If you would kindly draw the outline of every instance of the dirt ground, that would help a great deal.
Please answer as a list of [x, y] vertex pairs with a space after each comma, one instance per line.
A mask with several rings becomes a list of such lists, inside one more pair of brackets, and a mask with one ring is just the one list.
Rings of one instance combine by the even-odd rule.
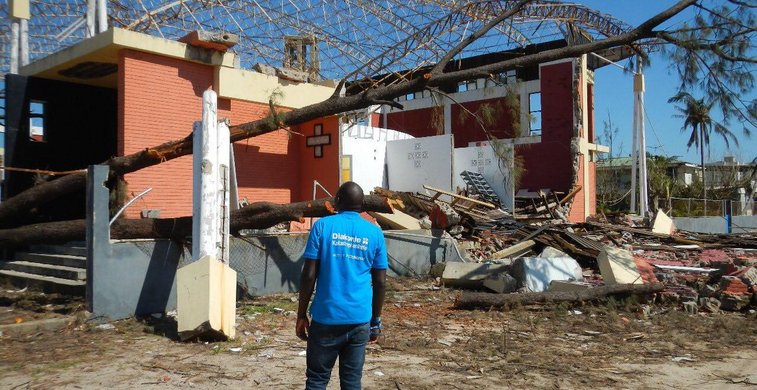
[[[434, 287], [431, 280], [391, 279], [384, 316], [385, 333], [379, 343], [369, 346], [363, 381], [364, 389], [488, 389], [529, 388], [698, 389], [753, 388], [757, 383], [757, 319], [754, 313], [686, 314], [675, 307], [612, 301], [596, 305], [523, 308], [506, 312], [462, 311], [451, 308], [458, 291]], [[242, 301], [238, 307], [237, 339], [231, 341], [182, 343], [174, 340], [176, 324], [171, 317], [124, 320], [100, 326], [80, 320], [63, 330], [18, 336], [0, 335], [0, 389], [166, 388], [242, 388], [295, 389], [304, 388], [305, 344], [294, 336], [296, 294], [285, 294]], [[82, 309], [82, 302], [53, 296], [3, 291], [0, 295], [0, 324], [58, 316], [78, 316]], [[329, 388], [339, 388], [336, 369]]]

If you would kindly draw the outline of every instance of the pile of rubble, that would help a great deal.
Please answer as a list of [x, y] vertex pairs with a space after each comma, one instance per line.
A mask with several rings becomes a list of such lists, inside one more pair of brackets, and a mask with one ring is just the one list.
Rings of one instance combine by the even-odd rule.
[[[652, 228], [645, 226], [644, 221], [624, 216], [609, 222], [605, 217], [577, 224], [566, 223], [562, 218], [542, 219], [538, 222], [514, 218], [511, 214], [489, 203], [476, 199], [433, 189], [431, 196], [376, 189], [379, 194], [388, 197], [398, 215], [383, 216], [371, 213], [383, 227], [394, 229], [431, 228], [444, 229], [457, 239], [459, 248], [465, 252], [469, 262], [436, 264], [431, 273], [447, 286], [501, 293], [531, 294], [529, 300], [550, 300], [557, 296], [561, 300], [580, 300], [599, 295], [657, 293], [654, 297], [660, 301], [680, 303], [689, 312], [726, 310], [739, 311], [757, 307], [757, 234], [712, 235], [676, 232], [671, 219], [659, 211]], [[561, 201], [541, 197], [545, 205], [559, 205]], [[490, 304], [492, 299], [488, 298], [481, 304]], [[544, 295], [534, 299], [533, 294]]]

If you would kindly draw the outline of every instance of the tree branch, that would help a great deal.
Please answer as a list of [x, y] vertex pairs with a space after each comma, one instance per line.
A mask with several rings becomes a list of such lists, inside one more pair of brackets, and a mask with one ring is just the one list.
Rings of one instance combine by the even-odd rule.
[[[512, 7], [513, 8], [490, 21], [483, 26], [446, 53], [442, 59], [428, 72], [434, 75], [442, 72], [449, 61], [463, 50], [488, 32], [498, 24], [520, 12], [525, 5], [533, 0], [522, 0]], [[468, 5], [458, 8], [457, 12], [460, 12], [464, 8], [468, 7]]]

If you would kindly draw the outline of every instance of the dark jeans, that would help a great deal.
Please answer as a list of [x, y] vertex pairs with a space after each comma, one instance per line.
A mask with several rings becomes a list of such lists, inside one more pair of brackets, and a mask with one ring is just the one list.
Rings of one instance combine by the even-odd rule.
[[365, 359], [365, 349], [370, 336], [370, 329], [368, 323], [353, 325], [326, 325], [312, 321], [309, 328], [307, 347], [307, 377], [306, 390], [318, 390], [325, 389], [330, 379], [332, 369], [338, 356], [339, 362], [340, 385], [342, 390], [361, 389], [362, 371]]

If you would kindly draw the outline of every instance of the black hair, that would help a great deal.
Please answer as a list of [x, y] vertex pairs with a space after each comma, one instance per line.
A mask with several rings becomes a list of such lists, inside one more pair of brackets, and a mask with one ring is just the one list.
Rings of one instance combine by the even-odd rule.
[[363, 203], [364, 195], [362, 188], [357, 183], [349, 181], [342, 184], [337, 192], [335, 199], [336, 208], [342, 211], [361, 211]]

